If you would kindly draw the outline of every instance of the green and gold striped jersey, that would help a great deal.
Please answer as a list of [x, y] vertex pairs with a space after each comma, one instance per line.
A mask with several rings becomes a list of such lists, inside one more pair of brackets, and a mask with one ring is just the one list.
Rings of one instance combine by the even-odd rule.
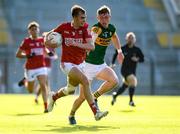
[[111, 38], [114, 34], [116, 30], [114, 26], [111, 24], [108, 25], [108, 28], [103, 28], [100, 23], [98, 23], [94, 25], [91, 30], [95, 33], [99, 35], [98, 36], [95, 41], [95, 49], [94, 51], [90, 51], [90, 52], [87, 56], [85, 61], [89, 63], [99, 65], [104, 63], [104, 59], [107, 47], [110, 45], [111, 39]]

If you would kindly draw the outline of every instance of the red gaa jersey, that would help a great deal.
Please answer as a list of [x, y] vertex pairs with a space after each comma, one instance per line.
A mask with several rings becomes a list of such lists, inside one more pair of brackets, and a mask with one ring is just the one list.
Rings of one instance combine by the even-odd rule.
[[40, 37], [36, 39], [32, 39], [29, 37], [27, 38], [25, 38], [22, 43], [20, 47], [20, 49], [24, 51], [26, 54], [27, 55], [31, 54], [32, 53], [36, 53], [34, 54], [36, 55], [31, 58], [27, 58], [25, 65], [25, 68], [28, 69], [35, 69], [40, 68], [45, 66], [45, 49], [44, 42], [42, 37]]
[[54, 28], [54, 32], [57, 32], [61, 34], [63, 39], [62, 46], [62, 53], [61, 62], [69, 62], [77, 65], [81, 63], [85, 60], [86, 54], [86, 50], [75, 46], [71, 46], [68, 44], [74, 44], [85, 43], [85, 39], [88, 38], [92, 38], [90, 34], [90, 32], [88, 32], [88, 25], [86, 22], [84, 26], [79, 28], [80, 29], [74, 29], [71, 23], [72, 22], [66, 22], [68, 23], [63, 23], [59, 25], [55, 30]]

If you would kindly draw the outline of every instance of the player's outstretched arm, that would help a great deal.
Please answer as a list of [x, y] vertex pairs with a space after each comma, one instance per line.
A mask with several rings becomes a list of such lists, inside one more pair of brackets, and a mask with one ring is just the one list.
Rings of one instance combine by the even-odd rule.
[[26, 54], [20, 49], [18, 49], [16, 53], [16, 57], [19, 58], [26, 58]]
[[122, 64], [123, 60], [124, 60], [124, 56], [121, 49], [121, 44], [118, 36], [116, 32], [115, 32], [113, 36], [112, 37], [112, 41], [114, 46], [117, 50], [118, 53], [117, 58], [119, 63]]
[[34, 54], [36, 53], [32, 53], [28, 55], [22, 50], [20, 49], [18, 49], [16, 53], [16, 57], [19, 58], [31, 58], [36, 55]]

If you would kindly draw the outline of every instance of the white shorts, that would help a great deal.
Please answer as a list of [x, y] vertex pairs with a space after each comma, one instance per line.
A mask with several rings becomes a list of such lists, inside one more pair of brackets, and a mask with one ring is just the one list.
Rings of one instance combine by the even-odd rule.
[[100, 65], [96, 65], [88, 63], [84, 63], [83, 71], [84, 73], [88, 79], [88, 80], [92, 80], [96, 77], [98, 73], [102, 71], [102, 70], [108, 66], [106, 65], [108, 64], [104, 63]]
[[47, 68], [47, 73], [49, 77], [51, 73], [51, 68], [49, 67], [45, 67]]
[[47, 68], [45, 67], [40, 67], [42, 68], [34, 69], [25, 69], [25, 78], [29, 81], [34, 81], [35, 80], [37, 76], [42, 75], [48, 75]]
[[[63, 72], [67, 75], [68, 75], [70, 71], [73, 67], [77, 67], [81, 72], [83, 69], [84, 64], [82, 63], [78, 65], [72, 63], [66, 62], [62, 62], [64, 63], [60, 64], [60, 67]], [[61, 65], [64, 64], [64, 66]]]

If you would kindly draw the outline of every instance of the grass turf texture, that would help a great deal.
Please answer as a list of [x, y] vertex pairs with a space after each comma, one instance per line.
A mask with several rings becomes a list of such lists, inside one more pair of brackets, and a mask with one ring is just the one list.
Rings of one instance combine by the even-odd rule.
[[31, 95], [0, 95], [0, 134], [59, 134], [63, 133], [82, 134], [86, 133], [87, 134], [95, 133], [102, 134], [163, 134], [180, 134], [180, 97], [178, 96], [135, 96], [135, 102], [137, 106], [133, 108], [127, 105], [129, 100], [128, 96], [119, 96], [114, 106], [110, 106], [111, 96], [103, 96], [99, 98], [99, 104], [102, 110], [110, 110], [108, 116], [99, 121], [95, 121], [92, 113], [86, 102], [82, 105], [76, 114], [77, 124], [78, 125], [72, 126], [68, 124], [68, 115], [70, 111], [73, 101], [76, 96], [68, 96], [57, 101], [57, 104], [54, 109], [51, 113], [43, 114], [43, 103], [40, 97], [40, 104], [36, 105], [33, 100], [35, 96]]

